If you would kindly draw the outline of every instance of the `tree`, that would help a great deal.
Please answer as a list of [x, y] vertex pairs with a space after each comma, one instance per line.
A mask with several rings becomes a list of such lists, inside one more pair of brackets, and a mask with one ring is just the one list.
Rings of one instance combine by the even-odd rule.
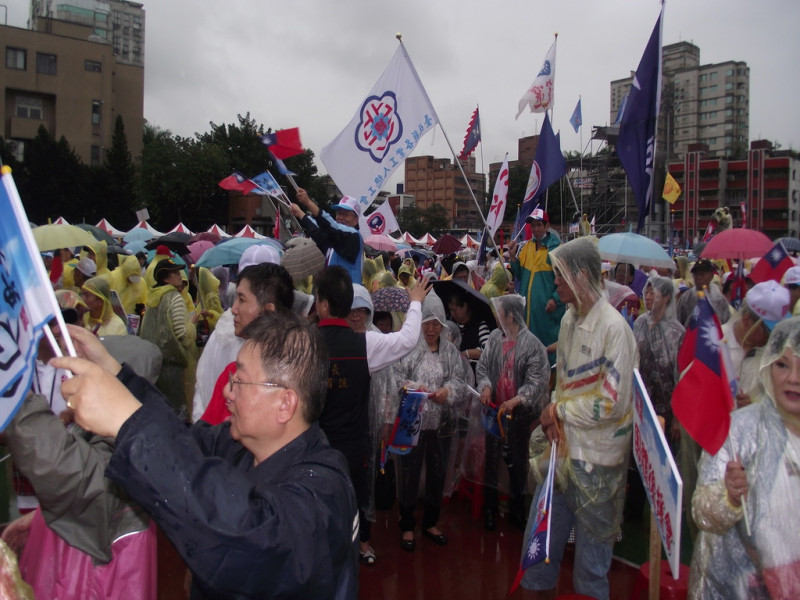
[[449, 225], [445, 208], [439, 204], [431, 204], [426, 211], [422, 211], [422, 218], [425, 228], [423, 233], [427, 232], [437, 237], [449, 229]]
[[113, 224], [130, 218], [135, 208], [135, 188], [136, 172], [128, 146], [122, 115], [117, 115], [112, 136], [111, 148], [106, 151], [103, 170], [98, 176], [102, 178], [106, 194], [105, 202], [101, 202], [103, 213], [99, 218], [107, 217]]
[[422, 211], [417, 206], [409, 206], [399, 211], [396, 216], [399, 225], [402, 231], [410, 233], [412, 236], [417, 237], [424, 235], [426, 232], [426, 225], [423, 219]]

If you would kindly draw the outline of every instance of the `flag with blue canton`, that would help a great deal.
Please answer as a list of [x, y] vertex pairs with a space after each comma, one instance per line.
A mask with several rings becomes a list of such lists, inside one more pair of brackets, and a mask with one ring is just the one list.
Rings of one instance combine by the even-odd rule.
[[580, 97], [576, 106], [570, 119], [570, 123], [573, 127], [576, 133], [577, 133], [579, 129], [582, 124], [582, 119], [581, 100]]
[[283, 195], [283, 190], [268, 170], [250, 179], [257, 187], [251, 191], [252, 193], [260, 195], [268, 195], [278, 197]]
[[530, 567], [546, 559], [548, 555], [547, 538], [549, 526], [548, 512], [552, 506], [551, 500], [552, 492], [552, 476], [550, 471], [545, 481], [539, 486], [537, 495], [534, 501], [535, 514], [532, 518], [533, 522], [530, 526], [528, 539], [525, 544], [525, 552], [523, 556], [517, 573], [509, 591], [509, 596], [518, 588], [525, 571]]
[[794, 263], [781, 241], [777, 241], [774, 245], [756, 264], [753, 268], [750, 274], [750, 279], [756, 283], [760, 283], [769, 280], [780, 282], [784, 274]]
[[283, 161], [274, 154], [270, 148], [269, 153], [279, 173], [287, 177], [291, 176], [295, 176], [296, 174], [287, 168]]
[[32, 377], [36, 370], [35, 364], [38, 347], [44, 328], [59, 310], [57, 302], [31, 231], [29, 223], [12, 177], [10, 168], [3, 165], [0, 189], [0, 212], [4, 217], [0, 222], [0, 306], [0, 353], [2, 357], [2, 368], [0, 372], [0, 431], [4, 429], [17, 410], [30, 389]]
[[654, 186], [654, 160], [656, 152], [656, 134], [661, 92], [661, 76], [662, 54], [661, 38], [663, 11], [663, 3], [662, 8], [631, 85], [629, 96], [621, 121], [616, 150], [619, 158], [627, 175], [636, 200], [639, 213], [637, 232], [641, 229], [650, 209]]
[[463, 148], [459, 156], [459, 160], [464, 160], [474, 151], [481, 139], [479, 109], [477, 106], [473, 113], [465, 135]]
[[554, 134], [547, 112], [546, 113], [537, 144], [535, 155], [522, 205], [520, 209], [519, 220], [520, 226], [538, 204], [537, 199], [545, 192], [548, 187], [560, 179], [567, 171], [566, 161], [560, 149], [559, 137]]

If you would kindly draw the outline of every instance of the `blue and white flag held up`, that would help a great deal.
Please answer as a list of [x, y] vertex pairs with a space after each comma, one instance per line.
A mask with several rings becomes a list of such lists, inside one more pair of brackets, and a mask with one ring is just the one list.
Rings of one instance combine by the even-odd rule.
[[525, 194], [519, 215], [520, 225], [529, 216], [538, 203], [537, 199], [543, 194], [548, 187], [560, 179], [566, 172], [567, 168], [566, 161], [561, 153], [559, 140], [552, 130], [548, 114], [546, 113], [540, 134]]
[[432, 129], [440, 121], [402, 43], [400, 43], [394, 57], [344, 130], [330, 143], [321, 149], [320, 156], [330, 175], [343, 194], [359, 199], [362, 214], [372, 203], [384, 184], [415, 148], [423, 135]]
[[265, 171], [249, 180], [258, 186], [250, 192], [259, 195], [269, 195], [275, 197], [282, 197], [284, 194], [283, 190], [274, 178], [269, 171]]
[[0, 213], [6, 217], [0, 220], [0, 322], [0, 431], [5, 428], [30, 389], [38, 347], [44, 328], [59, 310], [57, 303], [12, 177], [10, 168], [3, 166], [0, 190]]
[[637, 232], [641, 229], [648, 214], [653, 196], [654, 184], [654, 162], [656, 151], [656, 135], [661, 93], [662, 49], [661, 40], [663, 17], [663, 3], [661, 11], [634, 77], [621, 121], [617, 147], [617, 154], [626, 172], [636, 199], [639, 213]]
[[574, 110], [570, 119], [570, 123], [573, 127], [576, 133], [577, 133], [579, 129], [582, 124], [582, 119], [581, 100], [580, 98]]

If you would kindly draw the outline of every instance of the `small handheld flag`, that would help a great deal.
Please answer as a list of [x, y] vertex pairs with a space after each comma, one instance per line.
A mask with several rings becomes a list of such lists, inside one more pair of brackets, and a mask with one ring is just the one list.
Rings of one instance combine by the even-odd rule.
[[261, 140], [269, 149], [271, 154], [279, 160], [284, 160], [296, 155], [301, 154], [305, 151], [300, 140], [299, 128], [292, 128], [278, 131], [262, 136]]
[[218, 183], [219, 187], [231, 191], [238, 191], [243, 194], [247, 194], [257, 187], [256, 184], [251, 181], [246, 177], [237, 171], [222, 180]]

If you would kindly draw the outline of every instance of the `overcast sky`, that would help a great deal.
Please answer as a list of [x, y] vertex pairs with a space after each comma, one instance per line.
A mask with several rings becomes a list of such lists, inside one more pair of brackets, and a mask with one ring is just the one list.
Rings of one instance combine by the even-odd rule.
[[[468, 120], [476, 105], [480, 105], [483, 142], [476, 154], [479, 165], [517, 157], [517, 137], [538, 133], [543, 115], [525, 112], [515, 121], [517, 102], [533, 80], [558, 32], [553, 129], [560, 130], [563, 151], [581, 149], [581, 138], [567, 122], [581, 95], [583, 112], [582, 144], [588, 147], [592, 125], [606, 125], [609, 119], [610, 81], [627, 77], [637, 66], [659, 12], [657, 0], [434, 0], [366, 1], [299, 0], [284, 2], [257, 0], [198, 1], [194, 0], [143, 0], [146, 16], [145, 118], [153, 124], [185, 136], [209, 130], [209, 122], [233, 123], [238, 113], [250, 112], [256, 121], [274, 129], [300, 126], [303, 143], [317, 154], [347, 124], [396, 51], [395, 33], [399, 31], [456, 153], [460, 150]], [[796, 60], [800, 57], [800, 2], [796, 0], [670, 0], [665, 9], [664, 45], [687, 40], [699, 46], [701, 64], [744, 60], [750, 67], [750, 138], [770, 140], [800, 150], [800, 79]], [[439, 127], [422, 140], [415, 154], [450, 155]], [[28, 16], [28, 1], [11, 0], [7, 24], [24, 27]]]

